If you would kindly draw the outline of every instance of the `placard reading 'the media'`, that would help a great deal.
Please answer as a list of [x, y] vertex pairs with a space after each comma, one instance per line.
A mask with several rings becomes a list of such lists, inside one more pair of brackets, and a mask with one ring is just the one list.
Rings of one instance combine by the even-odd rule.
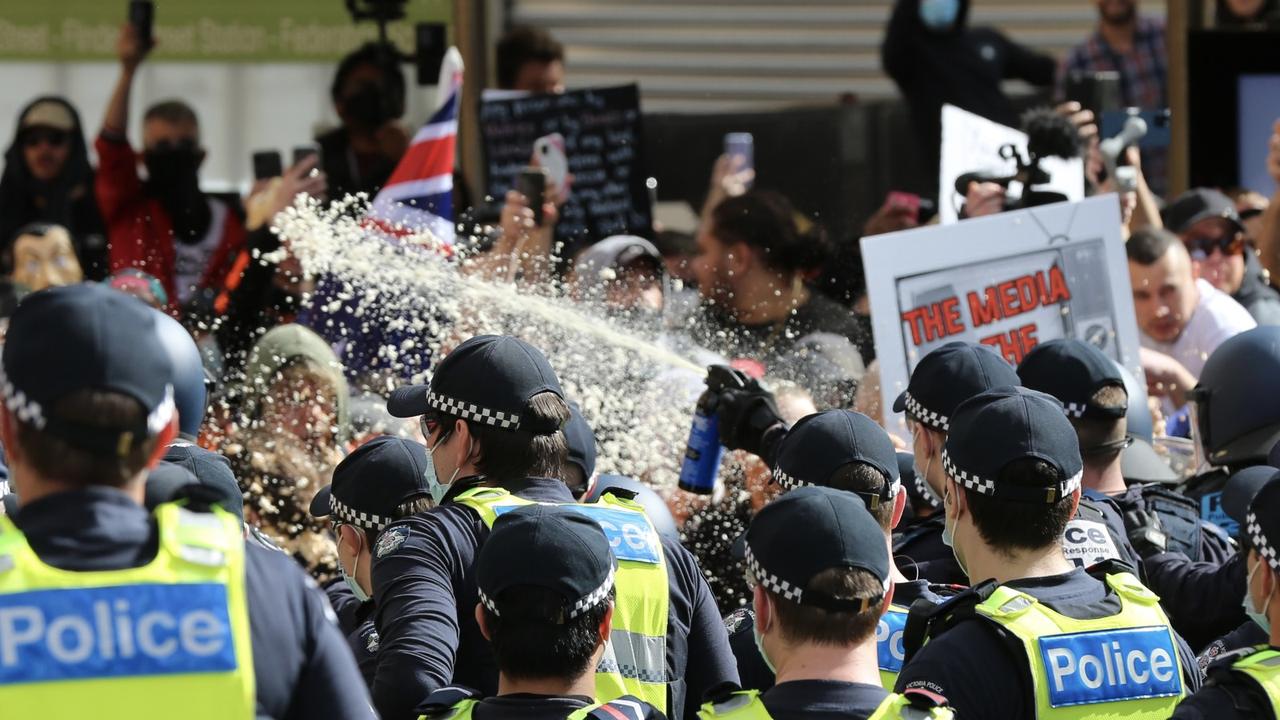
[[575, 247], [582, 238], [599, 239], [619, 233], [647, 234], [652, 222], [641, 147], [641, 120], [637, 86], [629, 85], [620, 87], [585, 89], [558, 94], [483, 100], [479, 116], [488, 172], [488, 194], [500, 200], [513, 186], [521, 169], [530, 164], [536, 139], [556, 132], [563, 136], [569, 171], [573, 177], [569, 200], [562, 209], [556, 237]]
[[1091, 343], [1132, 371], [1138, 369], [1139, 343], [1116, 195], [1108, 195], [1071, 203], [1061, 203], [963, 221], [952, 225], [920, 228], [862, 239], [862, 249], [884, 405], [888, 409], [907, 384], [911, 371], [924, 355], [945, 343], [959, 340], [986, 344], [1016, 365], [1035, 345], [1055, 338], [1075, 338]]

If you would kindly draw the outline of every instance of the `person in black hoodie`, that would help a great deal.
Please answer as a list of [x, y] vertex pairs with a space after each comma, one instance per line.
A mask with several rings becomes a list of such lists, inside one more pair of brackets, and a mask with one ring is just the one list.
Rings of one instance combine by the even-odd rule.
[[940, 113], [943, 104], [952, 104], [1007, 126], [1016, 127], [1019, 120], [1014, 106], [1001, 90], [1001, 82], [1006, 79], [1020, 79], [1038, 87], [1053, 84], [1056, 65], [1052, 58], [1014, 42], [993, 28], [967, 26], [970, 0], [897, 0], [881, 48], [882, 66], [895, 82], [909, 105], [924, 160], [936, 170], [938, 164], [941, 134]]
[[34, 222], [61, 225], [69, 230], [74, 248], [87, 279], [100, 280], [106, 276], [107, 268], [105, 231], [93, 192], [93, 174], [78, 113], [68, 101], [60, 97], [44, 96], [33, 100], [20, 113], [14, 138], [5, 153], [5, 166], [0, 181], [0, 242], [12, 239], [19, 228]]

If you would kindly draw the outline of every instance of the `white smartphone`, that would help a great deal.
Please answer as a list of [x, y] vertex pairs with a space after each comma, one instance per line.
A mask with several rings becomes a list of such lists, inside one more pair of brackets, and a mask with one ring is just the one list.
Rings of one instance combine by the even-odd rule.
[[568, 173], [568, 163], [564, 147], [564, 137], [558, 133], [554, 133], [538, 138], [534, 144], [534, 155], [539, 166], [547, 172], [547, 191], [549, 195], [561, 196], [565, 192]]

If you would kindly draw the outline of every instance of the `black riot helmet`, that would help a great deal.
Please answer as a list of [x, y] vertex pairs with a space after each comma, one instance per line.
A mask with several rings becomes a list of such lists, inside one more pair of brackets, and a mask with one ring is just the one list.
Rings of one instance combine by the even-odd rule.
[[1274, 401], [1280, 394], [1280, 326], [1265, 326], [1247, 331], [1225, 341], [1209, 357], [1191, 394], [1195, 407], [1195, 419], [1199, 442], [1209, 463], [1215, 466], [1246, 466], [1265, 462], [1270, 449], [1280, 438], [1280, 404]]

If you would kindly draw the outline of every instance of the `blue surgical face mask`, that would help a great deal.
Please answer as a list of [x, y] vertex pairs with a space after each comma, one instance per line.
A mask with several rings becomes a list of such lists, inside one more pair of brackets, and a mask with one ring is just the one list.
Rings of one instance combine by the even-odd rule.
[[765, 649], [763, 641], [763, 636], [759, 629], [758, 624], [753, 617], [752, 624], [752, 630], [754, 639], [760, 655], [768, 669], [772, 674], [776, 675], [776, 668], [770, 660]]
[[953, 555], [961, 569], [967, 576], [968, 574], [960, 553], [956, 548], [954, 543], [955, 539], [955, 528], [947, 507], [951, 498], [951, 494], [948, 489], [944, 494], [943, 502], [944, 522], [944, 526], [942, 534], [942, 542], [948, 547], [952, 549]]
[[931, 467], [932, 460], [932, 456], [930, 456], [923, 469], [919, 465], [914, 452], [914, 445], [919, 442], [916, 433], [912, 433], [913, 447], [912, 466], [916, 479], [917, 487], [925, 493], [935, 506], [941, 506], [943, 498], [939, 497], [936, 491], [928, 481], [928, 473]]
[[[368, 602], [371, 598], [359, 584], [354, 575], [358, 572], [359, 552], [359, 548], [357, 548], [354, 558], [354, 565], [352, 574], [347, 573], [341, 562], [339, 562], [339, 567], [342, 578], [344, 582], [351, 591], [354, 597], [361, 603]], [[357, 532], [361, 532], [357, 527]]]
[[[1271, 598], [1271, 592], [1260, 610], [1253, 606], [1251, 591], [1252, 585], [1252, 579], [1258, 568], [1266, 560], [1260, 560], [1254, 567], [1247, 577], [1246, 590], [1242, 602], [1243, 609], [1248, 617], [1266, 632], [1270, 634], [1270, 621], [1266, 614]], [[1272, 593], [1276, 590], [1273, 585]]]
[[920, 19], [925, 26], [932, 30], [938, 31], [947, 30], [954, 26], [960, 11], [960, 0], [920, 0], [919, 11]]
[[[443, 438], [428, 450], [428, 458], [431, 464], [427, 471], [428, 491], [434, 506], [440, 505], [448, 492], [450, 486], [459, 472], [460, 468], [456, 468], [448, 482], [443, 484], [439, 482], [438, 477], [435, 472], [433, 455], [435, 450], [443, 444], [444, 440]], [[472, 448], [469, 444], [468, 456], [469, 458]]]

